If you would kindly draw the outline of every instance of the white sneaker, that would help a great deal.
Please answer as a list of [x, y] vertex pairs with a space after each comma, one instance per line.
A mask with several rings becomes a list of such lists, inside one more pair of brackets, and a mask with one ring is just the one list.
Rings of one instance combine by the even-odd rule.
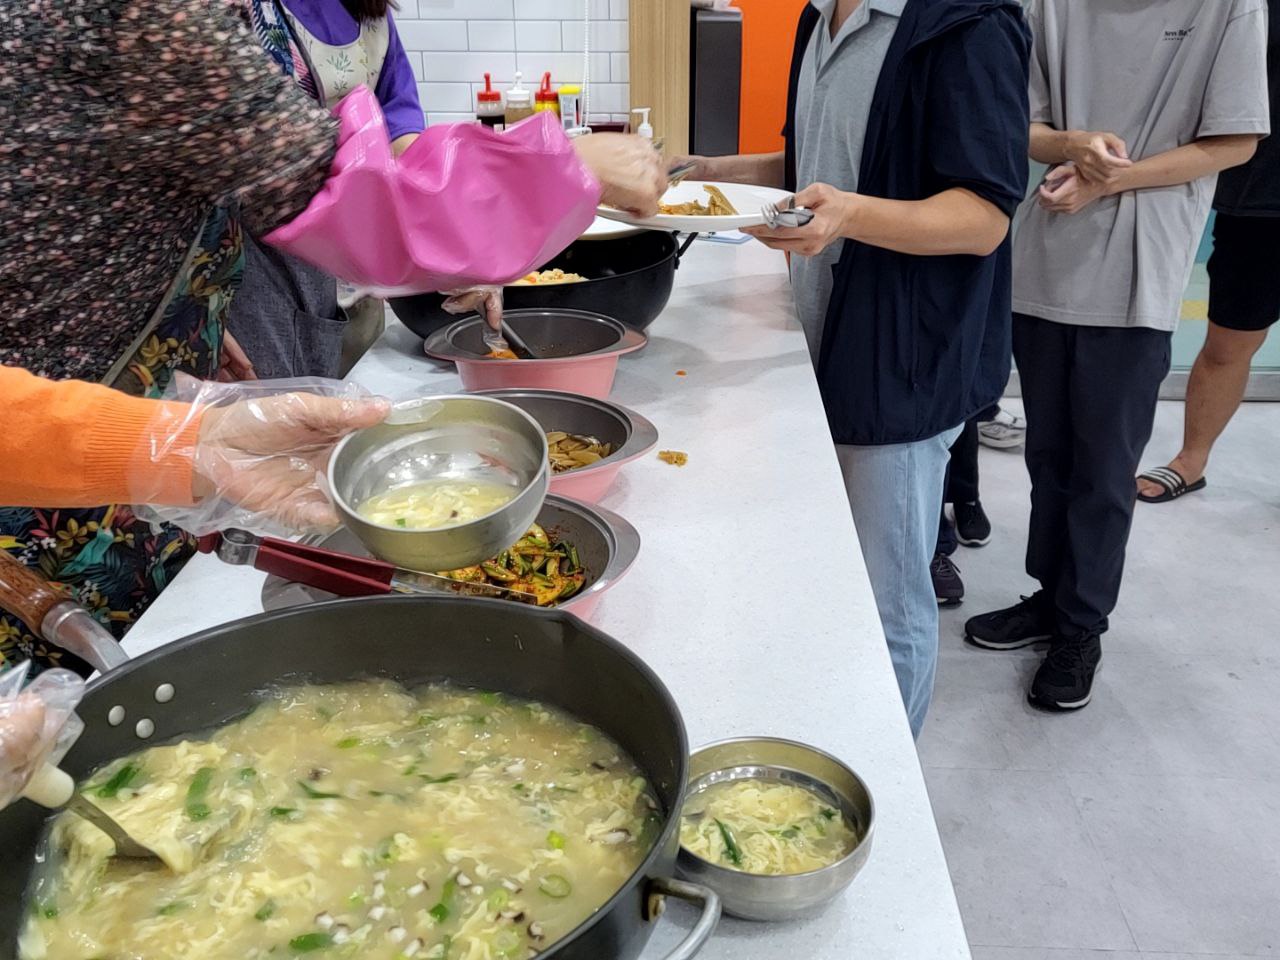
[[1024, 441], [1027, 423], [1023, 417], [999, 409], [993, 420], [979, 423], [978, 429], [980, 442], [986, 446], [997, 449], [1010, 449], [1020, 446]]

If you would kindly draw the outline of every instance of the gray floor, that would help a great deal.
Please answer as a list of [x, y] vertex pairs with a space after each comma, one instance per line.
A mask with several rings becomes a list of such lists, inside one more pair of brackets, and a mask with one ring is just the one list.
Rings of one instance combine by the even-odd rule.
[[[969, 594], [961, 607], [943, 612], [941, 661], [934, 709], [919, 746], [975, 960], [1129, 960], [1213, 955], [1227, 958], [1280, 955], [1280, 645], [1275, 598], [1280, 568], [1280, 404], [1246, 404], [1224, 437], [1210, 465], [1208, 490], [1169, 505], [1139, 505], [1120, 604], [1104, 642], [1104, 664], [1091, 706], [1073, 715], [1047, 715], [1030, 709], [1023, 693], [1040, 656], [1036, 650], [999, 654], [968, 647], [960, 638], [965, 617], [1011, 602], [1034, 589], [1022, 569], [1028, 486], [1020, 455], [982, 450], [982, 495], [995, 529], [990, 545], [957, 556]], [[1163, 403], [1146, 465], [1162, 462], [1179, 447], [1183, 405]]]

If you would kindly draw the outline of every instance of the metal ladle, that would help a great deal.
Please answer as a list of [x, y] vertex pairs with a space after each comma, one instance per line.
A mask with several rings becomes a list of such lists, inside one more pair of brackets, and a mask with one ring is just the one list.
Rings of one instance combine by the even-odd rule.
[[96, 826], [111, 838], [115, 846], [115, 857], [164, 862], [162, 857], [153, 850], [135, 839], [111, 816], [76, 791], [74, 782], [71, 777], [59, 768], [46, 763], [36, 773], [23, 792], [23, 796], [43, 806], [54, 809], [62, 806]]

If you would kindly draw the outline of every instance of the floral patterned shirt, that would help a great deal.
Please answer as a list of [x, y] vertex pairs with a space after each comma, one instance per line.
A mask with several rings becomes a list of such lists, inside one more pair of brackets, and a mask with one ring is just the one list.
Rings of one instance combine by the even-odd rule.
[[268, 59], [228, 0], [7, 0], [0, 4], [0, 304], [0, 361], [55, 378], [102, 379], [132, 349], [174, 280], [207, 214], [216, 204], [243, 201], [254, 228], [264, 232], [297, 216], [326, 180], [335, 148], [337, 124]]

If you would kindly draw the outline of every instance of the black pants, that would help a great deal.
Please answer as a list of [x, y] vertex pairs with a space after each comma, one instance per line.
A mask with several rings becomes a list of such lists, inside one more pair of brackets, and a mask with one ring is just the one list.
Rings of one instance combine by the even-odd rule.
[[1053, 604], [1057, 629], [1066, 636], [1088, 631], [1102, 632], [1117, 601], [1136, 496], [1135, 475], [1143, 451], [1151, 435], [1160, 385], [1170, 368], [1171, 334], [1144, 328], [1077, 327], [1017, 314], [1013, 318], [1013, 352], [1020, 378], [1028, 423], [1025, 450], [1032, 488], [1026, 568]]
[[936, 551], [949, 556], [954, 553], [958, 545], [954, 524], [946, 517], [945, 504], [950, 503], [971, 503], [979, 500], [978, 454], [979, 448], [978, 423], [992, 418], [998, 407], [984, 412], [966, 423], [962, 432], [950, 449], [950, 460], [948, 464]]

